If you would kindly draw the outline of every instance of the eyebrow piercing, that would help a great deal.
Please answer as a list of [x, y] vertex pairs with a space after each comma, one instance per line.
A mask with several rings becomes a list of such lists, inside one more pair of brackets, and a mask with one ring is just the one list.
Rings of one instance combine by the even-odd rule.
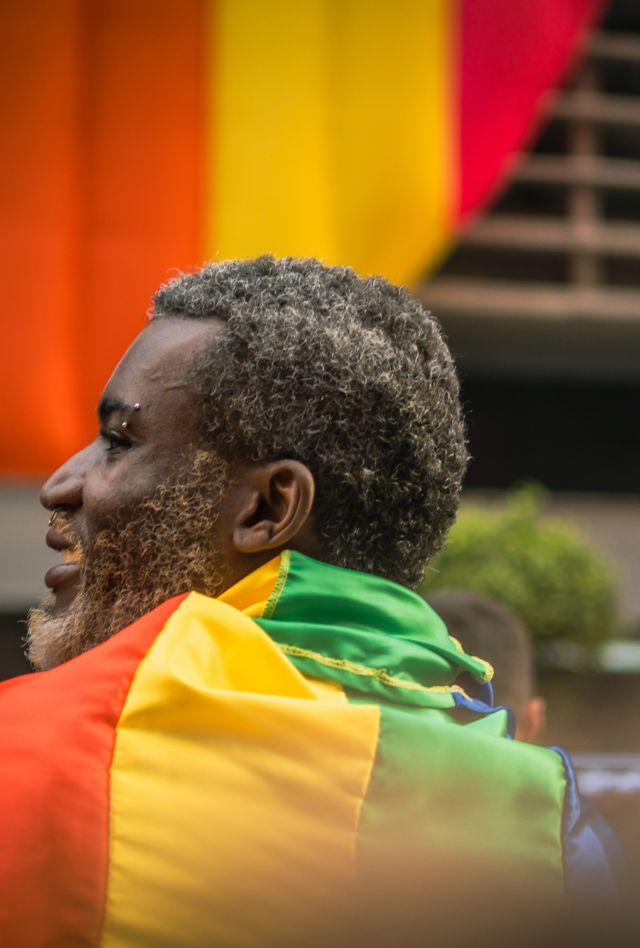
[[128, 427], [128, 423], [126, 420], [121, 423], [121, 427], [124, 429], [126, 429]]

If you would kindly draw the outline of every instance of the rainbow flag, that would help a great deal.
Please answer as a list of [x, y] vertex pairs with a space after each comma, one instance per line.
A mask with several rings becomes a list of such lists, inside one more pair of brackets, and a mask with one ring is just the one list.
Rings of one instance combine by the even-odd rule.
[[[485, 661], [466, 654], [419, 595], [384, 579], [332, 566], [286, 551], [214, 600], [197, 593], [174, 597], [97, 647], [48, 672], [7, 681], [0, 686], [0, 928], [2, 943], [13, 948], [40, 948], [45, 945], [111, 946], [298, 945], [323, 943], [322, 929], [378, 917], [394, 929], [397, 916], [425, 914], [432, 928], [444, 904], [469, 905], [473, 893], [503, 914], [514, 883], [522, 896], [561, 899], [565, 884], [563, 859], [578, 851], [570, 834], [576, 819], [572, 786], [559, 753], [506, 739], [509, 713], [480, 704], [456, 679], [463, 672], [482, 689], [493, 673]], [[364, 943], [358, 926], [348, 944]], [[598, 849], [594, 869], [606, 862]]]
[[47, 471], [93, 437], [95, 401], [118, 357], [143, 324], [151, 293], [173, 270], [216, 259], [260, 254], [311, 255], [406, 284], [436, 264], [470, 216], [488, 201], [519, 150], [526, 147], [548, 93], [564, 75], [587, 28], [604, 4], [601, 0], [271, 0], [26, 0], [4, 5], [0, 35], [2, 114], [6, 146], [1, 155], [0, 290], [4, 311], [0, 398], [3, 403], [0, 472], [16, 474]]

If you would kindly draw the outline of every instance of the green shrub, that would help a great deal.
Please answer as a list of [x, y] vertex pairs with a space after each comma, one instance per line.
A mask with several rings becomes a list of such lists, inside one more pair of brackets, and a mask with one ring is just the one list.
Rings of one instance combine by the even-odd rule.
[[501, 509], [473, 507], [464, 508], [450, 533], [447, 547], [430, 564], [420, 591], [427, 597], [438, 589], [460, 588], [493, 597], [505, 603], [521, 616], [536, 641], [540, 643], [556, 639], [573, 640], [591, 648], [619, 632], [615, 583], [612, 571], [603, 556], [570, 525], [563, 521], [542, 519], [544, 489], [530, 485], [514, 491]]

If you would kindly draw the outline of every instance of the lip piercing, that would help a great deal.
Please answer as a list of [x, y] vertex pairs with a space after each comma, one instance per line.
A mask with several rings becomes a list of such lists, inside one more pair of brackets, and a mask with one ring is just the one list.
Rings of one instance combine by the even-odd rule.
[[128, 423], [126, 420], [121, 423], [121, 427], [124, 429], [126, 429], [128, 427]]
[[51, 515], [48, 522], [48, 526], [52, 527], [54, 524], [59, 514], [59, 510], [54, 510]]

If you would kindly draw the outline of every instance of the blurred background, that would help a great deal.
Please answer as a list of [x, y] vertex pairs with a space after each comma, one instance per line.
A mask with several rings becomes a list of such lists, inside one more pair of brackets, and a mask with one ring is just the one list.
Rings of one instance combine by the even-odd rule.
[[22, 619], [44, 592], [42, 578], [55, 556], [43, 546], [47, 515], [37, 506], [37, 487], [47, 473], [94, 436], [94, 406], [116, 360], [144, 324], [152, 292], [178, 269], [215, 259], [266, 252], [316, 256], [405, 283], [441, 321], [459, 365], [472, 456], [460, 518], [447, 549], [426, 574], [424, 594], [455, 584], [502, 599], [523, 618], [535, 643], [539, 691], [547, 701], [546, 741], [574, 750], [582, 789], [598, 799], [621, 835], [640, 880], [640, 274], [640, 4], [635, 0], [445, 0], [263, 2], [222, 0], [24, 0], [3, 6], [0, 65], [4, 143], [1, 159], [0, 278], [4, 316], [0, 371], [0, 523], [0, 678], [28, 671], [21, 650]]

